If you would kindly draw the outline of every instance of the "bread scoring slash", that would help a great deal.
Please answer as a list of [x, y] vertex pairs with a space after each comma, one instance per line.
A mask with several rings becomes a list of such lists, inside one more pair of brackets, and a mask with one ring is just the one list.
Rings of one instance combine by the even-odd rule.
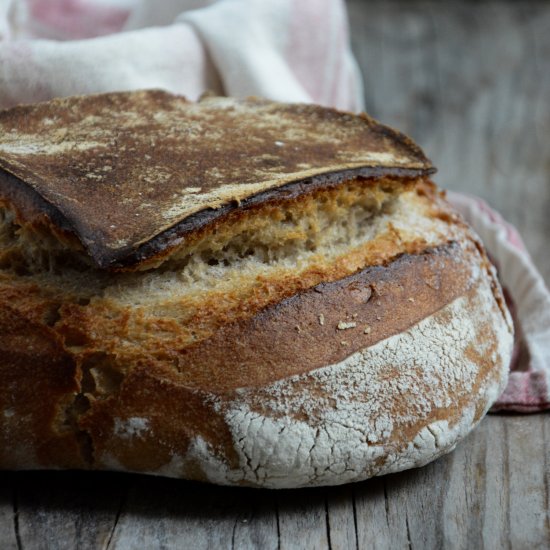
[[66, 98], [0, 111], [0, 467], [10, 469], [63, 468], [126, 470], [227, 484], [277, 488], [340, 484], [422, 465], [451, 450], [480, 420], [505, 386], [513, 338], [512, 324], [495, 273], [477, 236], [451, 208], [430, 178], [435, 170], [418, 146], [403, 135], [369, 118], [317, 106], [276, 103], [259, 99], [207, 98], [197, 103], [157, 90]]

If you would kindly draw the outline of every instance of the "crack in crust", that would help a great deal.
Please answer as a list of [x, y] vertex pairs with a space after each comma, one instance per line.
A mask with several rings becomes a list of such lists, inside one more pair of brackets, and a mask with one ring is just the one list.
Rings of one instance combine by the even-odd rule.
[[[512, 341], [512, 327], [496, 277], [480, 243], [426, 177], [432, 166], [413, 143], [369, 119], [301, 105], [283, 113], [292, 122], [314, 118], [323, 128], [344, 127], [359, 140], [366, 130], [374, 150], [365, 149], [371, 160], [320, 168], [315, 163], [338, 143], [329, 132], [321, 132], [304, 169], [304, 150], [288, 154], [292, 171], [269, 180], [274, 159], [262, 157], [263, 165], [247, 171], [248, 182], [229, 181], [210, 169], [211, 182], [187, 188], [180, 198], [157, 196], [163, 214], [151, 226], [130, 222], [138, 199], [130, 194], [120, 221], [128, 221], [128, 234], [116, 228], [93, 244], [98, 228], [76, 227], [84, 218], [61, 202], [55, 203], [29, 166], [18, 163], [50, 108], [39, 105], [22, 127], [22, 143], [0, 138], [0, 164], [6, 172], [1, 178], [0, 255], [0, 466], [6, 468], [64, 467], [131, 470], [231, 484], [277, 487], [344, 483], [423, 464], [448, 451], [478, 422], [504, 385]], [[155, 129], [165, 128], [177, 110], [196, 109], [168, 95], [156, 92], [132, 96], [139, 103], [154, 104], [158, 117], [149, 121]], [[219, 101], [199, 108], [241, 116], [248, 109], [281, 114], [273, 105], [256, 100], [236, 104]], [[80, 178], [85, 167], [99, 188], [108, 181], [86, 162], [98, 158], [110, 166], [102, 148], [87, 143], [74, 168]], [[51, 145], [56, 164], [82, 128], [78, 112], [66, 111], [66, 122], [74, 134]], [[109, 113], [127, 96], [114, 94], [97, 99]], [[24, 110], [0, 115], [0, 124], [11, 124]], [[289, 123], [284, 139], [305, 141]], [[120, 178], [133, 174], [133, 166], [124, 166]], [[46, 165], [50, 175], [60, 168]]]

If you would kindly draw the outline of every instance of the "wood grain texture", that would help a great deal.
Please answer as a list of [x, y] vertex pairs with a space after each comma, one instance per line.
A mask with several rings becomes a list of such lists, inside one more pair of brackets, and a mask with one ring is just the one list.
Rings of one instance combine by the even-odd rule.
[[78, 472], [51, 472], [45, 476], [38, 472], [22, 473], [12, 474], [7, 473], [3, 476], [13, 484], [16, 514], [12, 519], [17, 539], [17, 548], [73, 550], [75, 548], [97, 548], [106, 547], [117, 520], [117, 511], [122, 500], [128, 492], [128, 477], [109, 473], [106, 477], [93, 474], [85, 476]]
[[143, 549], [145, 540], [164, 548], [257, 548], [276, 549], [278, 542], [275, 494], [210, 486], [188, 482], [179, 483], [169, 479], [131, 476], [132, 483], [125, 502], [120, 511], [118, 521], [110, 540], [109, 548], [124, 549]]
[[0, 482], [0, 540], [7, 550], [17, 549], [20, 545], [18, 539], [18, 518], [17, 501], [15, 493], [15, 473], [7, 476]]
[[[167, 479], [103, 473], [81, 474], [70, 472], [0, 473], [0, 547], [10, 549], [182, 548], [379, 549], [546, 549], [550, 547], [550, 415], [490, 415], [454, 452], [423, 468], [343, 487], [282, 492], [223, 488]], [[547, 252], [550, 222], [550, 80], [550, 3], [362, 2], [349, 2], [354, 47], [365, 76], [367, 108], [372, 115], [413, 135], [440, 169], [436, 180], [445, 187], [481, 195], [519, 228], [545, 279], [550, 282], [550, 256]]]
[[[1, 473], [0, 482], [4, 498], [0, 499], [0, 534], [3, 548], [44, 549], [70, 548], [93, 549], [191, 548], [370, 549], [501, 549], [546, 549], [550, 543], [550, 520], [548, 504], [550, 415], [490, 416], [452, 453], [423, 468], [375, 479], [349, 486], [292, 491], [276, 491], [225, 488], [169, 479], [108, 473], [79, 474], [74, 472]], [[16, 488], [17, 497], [16, 514], [10, 491]]]

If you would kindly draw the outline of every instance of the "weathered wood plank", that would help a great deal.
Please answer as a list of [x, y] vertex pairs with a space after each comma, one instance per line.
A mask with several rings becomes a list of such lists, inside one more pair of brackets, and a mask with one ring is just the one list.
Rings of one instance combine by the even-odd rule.
[[550, 535], [548, 519], [548, 448], [542, 433], [550, 428], [550, 417], [543, 415], [525, 417], [488, 417], [454, 452], [423, 468], [359, 484], [355, 489], [359, 548], [391, 549], [395, 548], [452, 549], [544, 548], [550, 546]]
[[278, 545], [277, 522], [275, 495], [269, 492], [218, 487], [176, 480], [140, 477], [135, 478], [111, 539], [109, 549], [142, 549], [145, 540], [164, 548], [191, 548], [195, 549], [212, 548], [258, 548], [275, 549]]
[[18, 474], [16, 494], [18, 514], [18, 529], [21, 548], [39, 549], [72, 550], [76, 548], [102, 548], [106, 546], [116, 518], [116, 512], [125, 492], [129, 476], [105, 473], [53, 472], [22, 472]]
[[506, 474], [507, 470], [505, 450], [507, 443], [501, 417], [490, 417], [485, 419], [477, 431], [461, 445], [447, 458], [445, 475], [447, 482], [442, 505], [440, 521], [443, 527], [443, 540], [446, 547], [464, 549], [481, 547], [489, 549], [508, 547], [509, 527], [507, 517], [509, 498], [509, 488]]
[[0, 472], [0, 540], [3, 548], [10, 550], [18, 548], [18, 522], [17, 503], [15, 489], [16, 482], [15, 481], [17, 474], [9, 472]]
[[545, 487], [545, 496], [546, 496], [544, 508], [546, 512], [545, 524], [549, 540], [550, 538], [550, 421], [542, 421], [543, 427], [543, 452], [544, 458], [543, 469], [545, 473], [545, 479], [544, 483]]
[[352, 550], [358, 547], [356, 524], [356, 517], [354, 487], [351, 485], [333, 488], [327, 491], [327, 518], [329, 530], [329, 545], [332, 550]]
[[[410, 548], [429, 549], [442, 548], [442, 526], [439, 520], [442, 498], [445, 488], [446, 480], [442, 472], [446, 468], [447, 457], [422, 469], [392, 475], [378, 480], [377, 494], [370, 495], [370, 482], [356, 492], [358, 530], [361, 535], [359, 548], [369, 548], [372, 544], [376, 549]], [[375, 512], [372, 516], [368, 514], [371, 510]]]
[[[481, 477], [484, 484], [481, 497], [483, 509], [483, 517], [481, 533], [477, 534], [483, 542], [483, 547], [488, 549], [497, 548], [506, 548], [509, 544], [510, 527], [506, 511], [510, 501], [510, 489], [508, 481], [509, 469], [506, 450], [508, 444], [505, 429], [507, 417], [489, 417], [482, 426], [480, 435], [475, 434], [471, 437], [473, 449], [477, 449], [477, 455], [484, 461], [476, 460], [479, 465], [475, 473], [476, 477]], [[456, 463], [460, 464], [461, 457], [469, 457], [468, 448], [456, 449], [461, 454], [456, 459]], [[469, 471], [465, 470], [463, 475], [468, 477]], [[482, 440], [481, 445], [475, 441], [479, 438]], [[477, 536], [474, 531], [470, 536]]]
[[392, 493], [403, 480], [401, 474], [373, 479], [354, 488], [356, 507], [356, 516], [358, 543], [359, 549], [371, 548], [375, 550], [388, 550], [409, 548], [409, 536], [405, 511], [400, 509], [397, 498], [390, 498], [388, 494], [388, 485]]
[[329, 528], [327, 514], [326, 492], [323, 488], [297, 491], [281, 491], [277, 493], [278, 511], [279, 541], [279, 550], [307, 550], [313, 548], [321, 550], [329, 548], [329, 538], [328, 534]]
[[510, 539], [511, 548], [515, 549], [528, 548], [550, 548], [550, 531], [548, 521], [547, 497], [545, 479], [548, 473], [545, 469], [547, 465], [548, 448], [544, 449], [544, 434], [543, 417], [537, 417], [529, 418], [521, 417], [509, 417], [505, 425], [508, 455], [510, 496], [509, 505]]

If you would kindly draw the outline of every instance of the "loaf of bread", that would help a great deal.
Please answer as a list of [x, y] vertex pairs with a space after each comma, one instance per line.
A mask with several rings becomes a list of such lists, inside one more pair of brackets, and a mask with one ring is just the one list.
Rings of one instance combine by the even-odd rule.
[[133, 471], [234, 485], [278, 488], [341, 484], [425, 464], [452, 449], [480, 420], [505, 387], [514, 330], [494, 270], [477, 236], [451, 208], [430, 178], [435, 169], [412, 140], [372, 119], [317, 106], [280, 104], [258, 99], [207, 98], [195, 104], [159, 90], [74, 97], [0, 112], [0, 469], [74, 468]]

